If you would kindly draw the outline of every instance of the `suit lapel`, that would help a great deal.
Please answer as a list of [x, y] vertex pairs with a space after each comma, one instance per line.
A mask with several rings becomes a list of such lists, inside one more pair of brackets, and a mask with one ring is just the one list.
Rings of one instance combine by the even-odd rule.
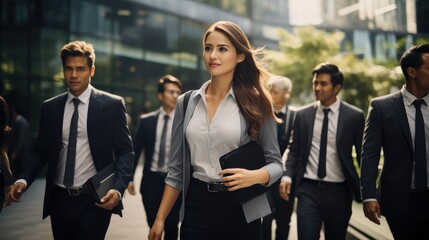
[[312, 143], [313, 130], [314, 126], [315, 119], [317, 108], [317, 101], [311, 108], [310, 106], [307, 116], [304, 118], [307, 123], [303, 125], [304, 127], [308, 126], [308, 132], [307, 145], [306, 143], [307, 149], [307, 156], [309, 156], [310, 151]]
[[399, 122], [402, 130], [407, 140], [410, 149], [413, 149], [412, 139], [411, 136], [410, 127], [408, 121], [407, 114], [405, 110], [404, 102], [403, 101], [402, 94], [399, 92], [400, 93], [396, 94], [392, 97], [391, 104], [392, 102], [393, 111], [398, 119]]
[[65, 107], [65, 106], [67, 99], [67, 93], [65, 93], [59, 100], [56, 104], [57, 104], [54, 108], [55, 119], [52, 123], [54, 124], [53, 129], [55, 129], [54, 131], [55, 135], [56, 143], [58, 143], [57, 148], [58, 151], [60, 151], [62, 143], [63, 122]]
[[150, 121], [148, 125], [148, 135], [146, 139], [147, 139], [148, 143], [148, 150], [150, 149], [151, 154], [150, 158], [150, 162], [152, 160], [155, 147], [156, 138], [156, 134], [158, 118], [160, 113], [160, 110], [157, 110], [156, 114], [151, 117], [147, 120], [151, 120]]
[[337, 126], [336, 143], [337, 147], [339, 143], [341, 138], [342, 131], [344, 127], [346, 121], [347, 115], [347, 109], [343, 103], [341, 101], [340, 104], [339, 113]]
[[97, 89], [93, 88], [89, 101], [87, 117], [87, 129], [88, 139], [93, 159], [97, 169], [97, 162], [95, 155], [94, 157], [95, 150], [93, 149], [95, 140], [94, 137], [97, 133], [97, 121], [101, 107], [100, 103], [98, 99], [98, 98], [100, 94]]

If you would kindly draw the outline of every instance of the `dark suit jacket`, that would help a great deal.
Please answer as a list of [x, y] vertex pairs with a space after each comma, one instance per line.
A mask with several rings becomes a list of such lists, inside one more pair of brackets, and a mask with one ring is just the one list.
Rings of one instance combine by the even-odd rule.
[[[363, 199], [374, 198], [379, 198], [381, 211], [386, 217], [405, 212], [408, 205], [410, 193], [414, 158], [414, 153], [410, 129], [401, 92], [397, 92], [389, 95], [376, 98], [371, 101], [366, 122], [363, 140], [361, 172], [361, 183]], [[379, 194], [377, 193], [376, 184], [381, 147], [383, 148], [384, 156], [384, 163], [382, 172], [380, 177]]]
[[[13, 176], [12, 176], [11, 172], [10, 163], [6, 155], [7, 153], [0, 150], [0, 182], [2, 183], [0, 187], [0, 190], [3, 191], [3, 187], [6, 186], [12, 185], [14, 182]], [[1, 205], [0, 208], [2, 207]]]
[[[93, 88], [89, 102], [87, 124], [87, 128], [90, 148], [92, 157], [97, 171], [99, 171], [110, 163], [115, 161], [117, 172], [117, 176], [113, 188], [117, 190], [123, 194], [131, 178], [134, 155], [132, 145], [130, 134], [126, 120], [126, 111], [123, 99], [121, 97]], [[47, 100], [42, 105], [37, 139], [31, 154], [31, 160], [20, 176], [27, 181], [29, 187], [45, 164], [48, 164], [47, 168], [46, 187], [44, 200], [43, 217], [44, 218], [50, 215], [50, 200], [55, 178], [57, 173], [57, 165], [59, 161], [59, 154], [62, 146], [62, 130], [64, 110], [67, 97], [67, 92]], [[121, 214], [122, 202], [112, 212]]]
[[292, 127], [294, 123], [295, 118], [296, 110], [295, 108], [290, 106], [286, 106], [286, 113], [283, 118], [283, 122], [279, 127], [281, 128], [280, 131], [281, 134], [278, 134], [278, 140], [280, 149], [280, 153], [282, 156], [284, 152], [287, 148], [289, 144], [292, 130]]
[[[336, 139], [337, 153], [340, 160], [343, 172], [346, 178], [346, 182], [349, 188], [351, 196], [356, 200], [360, 201], [359, 179], [354, 165], [352, 153], [352, 147], [355, 146], [357, 155], [358, 162], [360, 163], [360, 155], [362, 143], [362, 139], [364, 124], [364, 118], [363, 111], [345, 102], [341, 102], [340, 105]], [[286, 168], [285, 175], [292, 178], [296, 177], [297, 189], [302, 180], [305, 172], [311, 147], [311, 143], [313, 135], [313, 129], [317, 107], [317, 103], [312, 103], [302, 108], [297, 112], [290, 146], [288, 156], [286, 163]]]
[[[146, 188], [150, 181], [145, 181], [145, 176], [148, 176], [146, 172], [150, 171], [150, 167], [152, 163], [155, 146], [156, 136], [157, 123], [159, 114], [160, 114], [159, 108], [158, 110], [145, 114], [141, 117], [137, 131], [134, 140], [134, 147], [135, 153], [138, 159], [142, 151], [144, 150], [145, 155], [145, 160], [143, 170], [143, 176], [141, 186], [141, 193]], [[138, 160], [134, 162], [134, 172], [136, 168], [139, 161]]]

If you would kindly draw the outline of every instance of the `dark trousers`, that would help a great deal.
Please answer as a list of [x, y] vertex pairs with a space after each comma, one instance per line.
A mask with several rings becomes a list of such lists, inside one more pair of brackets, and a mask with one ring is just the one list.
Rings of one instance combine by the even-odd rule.
[[351, 208], [352, 202], [352, 198], [348, 190], [346, 183], [326, 183], [304, 179], [297, 188], [297, 198], [298, 196], [297, 213], [298, 237], [301, 240], [309, 240], [320, 239], [320, 233], [323, 222], [325, 239], [332, 240], [345, 240], [348, 225], [352, 212]]
[[386, 219], [393, 236], [394, 236], [394, 239], [401, 240], [413, 239], [417, 240], [422, 239], [429, 239], [429, 189], [424, 191], [416, 192], [410, 192], [410, 198], [409, 205], [405, 214], [401, 215], [386, 216]]
[[262, 240], [272, 240], [272, 221], [274, 220], [276, 221], [275, 240], [283, 240], [288, 239], [289, 232], [290, 226], [290, 220], [293, 210], [295, 199], [295, 184], [292, 184], [291, 192], [289, 196], [289, 201], [286, 201], [280, 197], [279, 189], [280, 179], [270, 190], [271, 197], [273, 209], [273, 213], [263, 218], [262, 225]]
[[208, 192], [207, 188], [207, 184], [198, 180], [192, 178], [187, 194], [185, 205], [185, 214], [180, 233], [181, 240], [235, 240], [239, 239], [254, 240], [259, 240], [261, 233], [261, 220], [256, 220], [247, 224], [241, 205], [235, 204], [231, 192]]
[[[144, 181], [149, 181], [144, 185], [147, 186], [143, 189], [141, 189], [142, 199], [146, 214], [147, 220], [149, 227], [152, 227], [153, 224], [162, 199], [165, 183], [165, 179], [166, 175], [161, 175], [163, 174], [148, 171], [143, 174], [146, 174]], [[181, 203], [181, 195], [178, 199], [174, 205], [165, 221], [164, 230], [164, 240], [178, 240], [178, 232], [179, 214]]]
[[83, 194], [76, 196], [70, 196], [67, 192], [67, 190], [59, 187], [54, 187], [51, 197], [51, 223], [54, 239], [63, 240], [74, 240], [78, 239], [81, 240], [85, 239], [89, 240], [104, 239], [111, 219], [111, 211], [97, 207], [89, 195]]

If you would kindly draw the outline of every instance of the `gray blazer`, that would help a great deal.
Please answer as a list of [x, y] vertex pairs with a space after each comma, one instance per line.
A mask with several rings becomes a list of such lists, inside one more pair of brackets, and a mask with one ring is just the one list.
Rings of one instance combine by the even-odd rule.
[[[182, 190], [182, 205], [180, 213], [180, 219], [183, 220], [187, 192], [191, 178], [191, 161], [189, 148], [185, 138], [185, 130], [188, 125], [197, 104], [202, 95], [196, 94], [199, 91], [193, 91], [190, 97], [185, 117], [183, 114], [183, 105], [184, 95], [180, 96], [176, 105], [175, 117], [173, 123], [171, 149], [168, 175], [165, 181], [169, 186]], [[267, 187], [277, 181], [281, 176], [283, 172], [279, 148], [277, 140], [277, 126], [274, 120], [266, 120], [262, 128], [258, 141], [264, 149], [265, 157], [267, 164], [264, 168], [270, 173], [270, 179]], [[265, 193], [247, 202], [242, 205], [247, 222], [261, 218], [271, 213], [271, 209]], [[241, 136], [240, 145], [245, 144], [251, 140], [247, 133], [247, 123], [243, 116], [241, 116]]]

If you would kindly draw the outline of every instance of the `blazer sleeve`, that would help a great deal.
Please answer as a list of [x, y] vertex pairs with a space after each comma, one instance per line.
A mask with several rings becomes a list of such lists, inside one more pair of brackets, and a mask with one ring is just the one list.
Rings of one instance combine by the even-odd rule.
[[170, 157], [168, 167], [169, 171], [165, 182], [172, 187], [182, 190], [184, 182], [183, 180], [184, 168], [185, 157], [183, 144], [185, 144], [184, 127], [184, 121], [185, 115], [183, 106], [184, 102], [184, 93], [178, 99], [175, 109], [175, 114], [172, 127], [172, 131], [170, 153]]
[[114, 155], [115, 153], [116, 163], [115, 161], [118, 176], [115, 183], [113, 188], [118, 190], [123, 194], [131, 179], [133, 170], [134, 153], [129, 129], [127, 124], [126, 115], [126, 110], [124, 102], [122, 98], [121, 101], [117, 101], [113, 107], [117, 108], [114, 115], [113, 137]]
[[380, 157], [380, 153], [382, 145], [382, 132], [381, 115], [376, 101], [371, 101], [369, 109], [363, 136], [361, 168], [361, 188], [362, 196], [363, 200], [371, 198], [377, 198], [376, 182], [378, 174], [378, 168]]
[[267, 165], [262, 168], [267, 170], [270, 176], [270, 179], [267, 186], [269, 186], [278, 180], [282, 176], [283, 170], [281, 159], [279, 146], [277, 138], [277, 124], [273, 119], [269, 118], [265, 118], [263, 126], [260, 133], [260, 144], [264, 150], [264, 154]]
[[143, 152], [144, 146], [144, 124], [142, 119], [140, 119], [138, 128], [134, 138], [133, 147], [135, 155], [133, 166], [132, 176], [134, 176], [140, 157], [142, 150]]
[[285, 164], [285, 170], [283, 175], [289, 177], [293, 179], [296, 174], [297, 169], [299, 164], [300, 156], [300, 141], [301, 133], [300, 135], [299, 131], [301, 128], [302, 123], [301, 116], [300, 112], [296, 112], [295, 115], [295, 119], [293, 127], [291, 133], [291, 138], [290, 143], [288, 147], [289, 152], [288, 150], [287, 158]]

